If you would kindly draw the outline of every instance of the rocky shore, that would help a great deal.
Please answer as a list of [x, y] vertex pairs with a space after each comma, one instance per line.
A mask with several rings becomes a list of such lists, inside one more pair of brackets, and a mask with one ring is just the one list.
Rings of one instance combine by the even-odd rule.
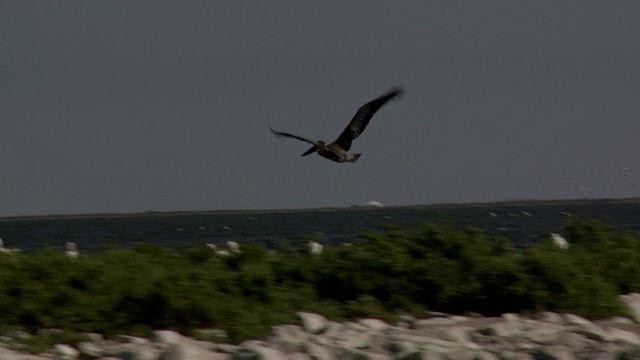
[[[640, 359], [640, 294], [630, 294], [620, 298], [628, 307], [634, 319], [614, 318], [604, 321], [590, 321], [577, 315], [543, 312], [526, 317], [508, 313], [499, 317], [459, 316], [433, 312], [429, 318], [417, 319], [408, 315], [400, 316], [395, 324], [388, 324], [378, 319], [364, 319], [352, 322], [340, 323], [330, 321], [318, 314], [299, 312], [300, 325], [285, 325], [273, 326], [268, 337], [263, 340], [252, 340], [236, 345], [192, 339], [173, 331], [157, 330], [149, 339], [124, 335], [106, 341], [100, 334], [89, 334], [91, 341], [80, 342], [74, 347], [64, 344], [58, 344], [46, 353], [34, 355], [19, 352], [18, 340], [32, 335], [16, 331], [0, 338], [0, 360], [85, 359], [116, 360], [278, 360], [282, 359], [301, 360], [387, 360], [478, 359], [482, 360], [505, 359], [531, 360], [616, 359]], [[209, 335], [223, 337], [222, 331], [211, 329]]]

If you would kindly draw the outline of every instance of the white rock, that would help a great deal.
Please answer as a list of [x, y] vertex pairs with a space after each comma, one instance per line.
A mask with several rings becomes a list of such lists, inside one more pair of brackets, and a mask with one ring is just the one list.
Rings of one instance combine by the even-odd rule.
[[571, 325], [585, 326], [589, 326], [593, 325], [593, 323], [585, 318], [574, 314], [564, 314], [565, 323]]
[[218, 360], [229, 359], [231, 356], [227, 354], [215, 353], [207, 350], [197, 345], [191, 341], [182, 341], [178, 343], [170, 346], [168, 350], [161, 354], [158, 360]]
[[331, 353], [326, 346], [324, 346], [318, 345], [314, 343], [310, 343], [307, 349], [307, 352], [313, 360], [332, 360], [334, 359]]
[[423, 319], [419, 319], [414, 322], [414, 329], [421, 329], [430, 328], [436, 326], [446, 326], [451, 325], [455, 322], [451, 318], [445, 317], [432, 317], [434, 318]]
[[398, 340], [389, 340], [384, 346], [385, 350], [393, 354], [404, 354], [418, 352], [419, 348], [417, 344], [413, 342]]
[[498, 355], [500, 360], [537, 360], [531, 355], [529, 353], [516, 351], [507, 351], [503, 352], [500, 352]]
[[39, 360], [50, 359], [52, 358], [47, 358], [40, 356], [33, 355], [27, 354], [22, 354], [18, 352], [11, 350], [10, 349], [0, 348], [0, 360]]
[[101, 356], [103, 354], [103, 350], [98, 346], [95, 344], [91, 342], [86, 341], [84, 342], [80, 342], [78, 345], [78, 349], [81, 355], [88, 356], [88, 357], [93, 358]]
[[346, 329], [356, 331], [360, 331], [364, 332], [369, 330], [368, 328], [361, 324], [357, 322], [353, 322], [351, 321], [343, 324], [343, 329]]
[[609, 321], [618, 324], [634, 324], [633, 320], [630, 319], [626, 317], [625, 317], [616, 316], [609, 319], [607, 320]]
[[564, 330], [562, 326], [551, 324], [546, 324], [542, 326], [538, 326], [524, 330], [523, 334], [525, 338], [530, 340], [535, 343], [540, 344], [552, 344], [556, 342], [559, 338]]
[[376, 330], [380, 331], [388, 328], [390, 326], [381, 320], [373, 318], [368, 318], [370, 319], [365, 319], [358, 321], [358, 323], [370, 329]]
[[634, 318], [636, 322], [640, 323], [640, 293], [631, 293], [626, 295], [620, 295], [618, 299], [626, 306], [631, 314]]
[[274, 346], [287, 352], [304, 352], [306, 348], [306, 343], [309, 337], [309, 334], [304, 332], [300, 326], [294, 325], [279, 325], [277, 326], [272, 326], [267, 341]]
[[640, 335], [633, 332], [615, 328], [611, 328], [608, 332], [608, 338], [612, 341], [618, 342], [618, 341], [637, 346], [640, 346]]
[[336, 322], [332, 321], [328, 321], [327, 325], [325, 329], [322, 333], [323, 336], [329, 339], [334, 339], [339, 338], [340, 334], [345, 328], [341, 323]]
[[409, 329], [414, 328], [414, 323], [416, 319], [413, 315], [407, 314], [403, 314], [405, 315], [399, 315], [396, 324], [396, 326], [403, 328]]
[[481, 351], [477, 351], [472, 354], [472, 359], [475, 360], [498, 360], [499, 358], [495, 355], [489, 352], [484, 351], [480, 350]]
[[341, 333], [341, 338], [336, 341], [336, 344], [342, 347], [350, 349], [365, 349], [369, 347], [372, 339], [371, 334], [367, 332], [356, 331], [349, 329]]
[[301, 320], [303, 329], [308, 332], [313, 334], [317, 334], [321, 333], [325, 330], [328, 325], [327, 319], [324, 316], [317, 314], [305, 312], [298, 312], [297, 315]]
[[453, 341], [436, 338], [428, 336], [419, 335], [414, 333], [396, 333], [394, 334], [389, 334], [388, 341], [391, 342], [395, 342], [404, 341], [416, 344], [418, 347], [425, 349], [439, 349], [448, 351], [459, 346], [457, 343]]
[[72, 347], [66, 344], [56, 344], [54, 347], [55, 352], [60, 355], [61, 358], [66, 360], [69, 359], [74, 359], [78, 357], [79, 353], [79, 351]]
[[579, 333], [584, 335], [591, 339], [594, 339], [600, 341], [608, 341], [608, 333], [600, 326], [586, 319], [576, 315], [568, 314], [564, 316], [567, 324], [566, 331], [571, 331]]
[[397, 360], [442, 360], [455, 359], [447, 356], [443, 353], [431, 350], [420, 350], [418, 351], [405, 353], [397, 355], [392, 359]]
[[152, 347], [148, 344], [121, 343], [109, 348], [104, 349], [104, 353], [111, 356], [115, 356], [121, 359], [126, 360], [156, 360], [160, 354], [160, 350]]
[[177, 344], [183, 340], [183, 336], [177, 332], [168, 330], [157, 330], [153, 332], [152, 337], [153, 341], [169, 345], [173, 345]]
[[453, 323], [458, 323], [463, 322], [469, 320], [469, 317], [465, 316], [455, 315], [453, 315], [447, 318]]
[[[433, 353], [442, 354], [448, 354], [454, 351], [459, 348], [459, 344], [453, 343], [450, 345], [443, 345], [442, 343], [432, 344], [426, 344], [424, 343], [420, 346], [421, 350], [427, 350]], [[431, 340], [435, 340], [437, 339], [433, 339]]]
[[116, 337], [116, 340], [123, 343], [128, 343], [142, 345], [146, 345], [150, 342], [147, 339], [139, 337], [127, 335], [120, 335]]
[[371, 353], [362, 350], [350, 348], [342, 347], [339, 346], [332, 349], [333, 358], [343, 360], [388, 360], [388, 357], [384, 355]]
[[578, 351], [582, 351], [589, 348], [589, 347], [594, 341], [590, 339], [585, 336], [586, 335], [570, 332], [564, 335], [562, 339], [559, 343], [563, 344], [567, 346], [575, 352]]
[[446, 359], [467, 360], [498, 360], [493, 354], [482, 351], [472, 350], [464, 348], [458, 348], [451, 352], [446, 354]]
[[[538, 320], [521, 318], [518, 314], [507, 313], [498, 318], [471, 319], [451, 316], [427, 319], [422, 329], [403, 329], [373, 318], [343, 323], [332, 322], [317, 314], [300, 312], [299, 316], [303, 325], [274, 325], [266, 341], [247, 341], [240, 346], [220, 344], [187, 338], [174, 331], [160, 330], [153, 333], [153, 344], [145, 339], [128, 336], [115, 337], [123, 342], [108, 341], [84, 342], [78, 344], [79, 353], [70, 346], [72, 354], [62, 355], [60, 350], [68, 345], [59, 344], [55, 349], [36, 357], [0, 348], [0, 360], [33, 360], [56, 359], [94, 359], [100, 356], [111, 356], [119, 360], [312, 360], [352, 359], [365, 360], [480, 359], [485, 360], [508, 359], [528, 360], [547, 359], [569, 360], [580, 359], [617, 359], [622, 357], [635, 358], [640, 352], [640, 338], [639, 327], [626, 321], [622, 324], [615, 324], [612, 320], [596, 323], [576, 315], [561, 315], [549, 312], [534, 315]], [[1, 346], [16, 346], [21, 345], [7, 336], [7, 343]]]
[[534, 359], [563, 360], [577, 360], [573, 353], [567, 348], [564, 346], [555, 345], [557, 346], [540, 347], [531, 352], [534, 358]]
[[332, 338], [328, 338], [322, 335], [315, 335], [311, 334], [310, 337], [310, 343], [316, 344], [322, 346], [327, 346], [335, 344], [338, 338], [340, 337]]
[[451, 315], [447, 313], [434, 311], [430, 311], [429, 313], [429, 317], [450, 317]]
[[470, 342], [471, 338], [470, 339], [469, 333], [474, 329], [468, 326], [459, 326], [455, 325], [457, 326], [452, 326], [444, 330], [445, 333], [449, 340], [457, 342], [462, 344], [466, 344]]
[[251, 340], [243, 343], [242, 342], [240, 351], [235, 354], [233, 358], [235, 360], [253, 359], [260, 360], [281, 360], [286, 358], [285, 354], [275, 349], [269, 347], [267, 343], [261, 341]]
[[292, 353], [294, 354], [289, 354], [286, 358], [286, 360], [312, 360], [312, 359], [308, 354], [304, 353]]
[[508, 322], [517, 322], [521, 319], [520, 318], [517, 314], [513, 313], [505, 313], [501, 315], [501, 318]]
[[480, 329], [479, 328], [479, 332], [484, 335], [492, 336], [507, 337], [511, 337], [515, 336], [519, 333], [520, 329], [518, 323], [514, 322], [498, 322], [496, 323], [490, 324]]
[[221, 353], [232, 354], [236, 352], [240, 349], [240, 347], [236, 345], [226, 344], [215, 344], [212, 348], [212, 350], [216, 351]]
[[552, 312], [541, 312], [533, 315], [531, 318], [536, 320], [538, 321], [556, 324], [563, 324], [564, 320], [562, 316], [556, 313]]

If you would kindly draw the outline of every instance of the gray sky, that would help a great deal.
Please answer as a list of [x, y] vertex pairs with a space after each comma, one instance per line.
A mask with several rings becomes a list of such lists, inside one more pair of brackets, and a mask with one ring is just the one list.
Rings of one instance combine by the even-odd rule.
[[[640, 196], [640, 1], [619, 1], [315, 1], [2, 1], [0, 5], [0, 215], [11, 215], [182, 210], [294, 208], [352, 205], [374, 200], [390, 205], [529, 199]], [[281, 140], [271, 135], [267, 126], [319, 139], [334, 140], [362, 104], [395, 85], [404, 86], [405, 96], [381, 109], [351, 151], [364, 153], [356, 164], [336, 164], [318, 156], [299, 157], [309, 146], [295, 140]]]

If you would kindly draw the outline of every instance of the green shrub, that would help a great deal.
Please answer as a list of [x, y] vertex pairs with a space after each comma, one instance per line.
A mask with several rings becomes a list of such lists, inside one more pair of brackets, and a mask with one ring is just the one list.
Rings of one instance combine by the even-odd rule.
[[624, 313], [617, 300], [619, 293], [640, 292], [640, 236], [612, 229], [599, 221], [572, 219], [566, 225], [565, 234], [571, 245], [568, 250], [558, 249], [547, 240], [521, 251], [514, 250], [510, 240], [504, 237], [489, 237], [477, 228], [461, 229], [452, 225], [427, 225], [416, 231], [407, 231], [391, 226], [386, 232], [365, 234], [351, 246], [327, 247], [321, 256], [313, 256], [300, 249], [289, 249], [273, 255], [255, 245], [243, 244], [241, 254], [221, 257], [205, 247], [186, 246], [167, 248], [143, 243], [130, 250], [108, 249], [71, 259], [52, 251], [0, 255], [0, 330], [20, 328], [33, 332], [41, 328], [59, 328], [69, 333], [96, 332], [112, 335], [123, 333], [143, 335], [154, 329], [175, 329], [189, 334], [198, 328], [217, 327], [226, 330], [232, 342], [264, 336], [272, 324], [297, 322], [295, 313], [302, 310], [320, 313], [334, 320], [375, 317], [390, 321], [399, 313], [412, 313], [423, 317], [428, 310], [456, 313], [476, 312], [487, 315], [497, 315], [506, 312], [530, 313], [544, 310], [571, 312], [591, 318], [601, 318]]

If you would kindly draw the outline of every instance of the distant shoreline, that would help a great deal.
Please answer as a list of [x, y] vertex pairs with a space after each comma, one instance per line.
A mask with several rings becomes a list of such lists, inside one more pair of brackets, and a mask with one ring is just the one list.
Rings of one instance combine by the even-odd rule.
[[182, 216], [203, 215], [267, 214], [274, 213], [293, 213], [339, 211], [370, 211], [396, 209], [435, 209], [469, 207], [519, 206], [572, 205], [602, 203], [640, 203], [640, 196], [631, 198], [576, 199], [538, 200], [506, 200], [490, 202], [446, 203], [438, 203], [418, 205], [403, 205], [376, 207], [363, 205], [355, 205], [343, 207], [300, 208], [296, 209], [232, 209], [189, 211], [151, 211], [132, 213], [99, 213], [77, 214], [33, 215], [1, 216], [0, 221], [29, 221], [59, 219], [127, 218], [140, 217]]

